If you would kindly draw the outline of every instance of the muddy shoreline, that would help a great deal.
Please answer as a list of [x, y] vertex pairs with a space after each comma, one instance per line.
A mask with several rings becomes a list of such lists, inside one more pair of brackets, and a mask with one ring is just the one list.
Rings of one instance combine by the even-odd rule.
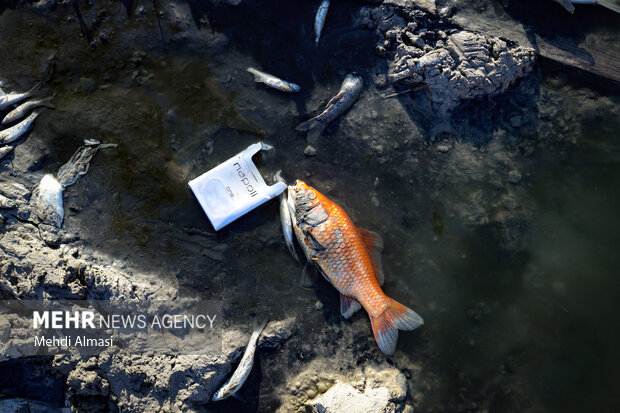
[[[0, 378], [0, 387], [2, 408], [91, 411], [308, 411], [350, 392], [383, 403], [382, 411], [534, 411], [613, 406], [609, 393], [589, 387], [581, 403], [556, 400], [581, 383], [557, 377], [553, 370], [619, 383], [606, 365], [618, 365], [610, 346], [617, 337], [603, 333], [603, 323], [592, 323], [603, 308], [614, 315], [611, 275], [618, 262], [608, 251], [617, 239], [615, 180], [619, 175], [618, 86], [536, 60], [530, 34], [552, 15], [561, 34], [570, 18], [551, 5], [513, 4], [506, 10], [497, 2], [461, 1], [449, 6], [439, 1], [346, 1], [332, 4], [320, 49], [311, 44], [315, 2], [244, 1], [202, 2], [5, 2], [0, 9], [0, 79], [7, 90], [26, 90], [39, 80], [57, 108], [41, 114], [33, 130], [0, 164], [0, 193], [18, 202], [16, 209], [0, 210], [0, 298], [120, 300], [193, 296], [223, 301], [225, 322], [221, 353], [206, 357], [133, 354], [113, 349], [95, 357], [43, 357], [0, 360]], [[261, 163], [266, 174], [281, 169], [286, 180], [306, 179], [347, 210], [355, 221], [384, 235], [385, 292], [424, 315], [426, 326], [400, 335], [397, 353], [387, 358], [377, 349], [365, 313], [346, 321], [340, 316], [337, 292], [323, 280], [312, 290], [299, 286], [300, 267], [290, 257], [281, 237], [277, 202], [269, 203], [216, 233], [186, 183], [260, 139], [276, 147]], [[42, 177], [66, 162], [85, 137], [120, 145], [97, 153], [87, 174], [64, 192], [65, 222], [61, 231], [41, 226], [31, 217], [30, 197]], [[308, 144], [294, 126], [310, 117], [337, 91], [344, 76], [352, 70], [362, 74], [365, 86], [359, 101], [314, 143], [315, 156], [303, 154]], [[255, 319], [274, 320], [261, 340], [256, 365], [241, 394], [246, 401], [209, 402], [211, 396], [229, 375], [245, 346]], [[579, 28], [571, 33], [604, 43], [618, 41], [617, 18], [599, 10], [579, 9]], [[250, 65], [303, 85], [295, 96], [280, 94], [255, 83], [246, 71]], [[593, 344], [579, 353], [595, 367], [587, 370], [569, 353], [579, 347], [579, 328], [592, 333]], [[585, 287], [578, 281], [590, 263], [600, 276]], [[338, 381], [349, 386], [333, 397], [328, 392]], [[602, 349], [603, 361], [593, 360], [592, 348]], [[573, 315], [588, 305], [594, 306], [581, 317]], [[525, 13], [532, 6], [539, 18]]]

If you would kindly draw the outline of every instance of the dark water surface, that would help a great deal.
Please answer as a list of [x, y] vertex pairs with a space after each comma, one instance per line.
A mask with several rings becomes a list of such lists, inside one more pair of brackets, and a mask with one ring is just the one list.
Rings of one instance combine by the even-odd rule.
[[[441, 122], [407, 108], [424, 103], [424, 96], [383, 100], [373, 82], [373, 74], [385, 66], [374, 56], [374, 32], [354, 27], [351, 15], [360, 5], [354, 1], [333, 2], [319, 50], [312, 46], [312, 18], [316, 3], [264, 1], [232, 8], [212, 8], [192, 2], [188, 18], [175, 19], [174, 9], [160, 4], [165, 17], [158, 20], [150, 2], [135, 4], [128, 10], [117, 2], [104, 2], [99, 8], [78, 2], [86, 30], [81, 29], [73, 8], [40, 12], [6, 9], [0, 16], [0, 75], [8, 89], [28, 89], [50, 63], [54, 71], [43, 90], [55, 94], [56, 110], [43, 113], [30, 137], [3, 166], [16, 176], [28, 175], [34, 185], [44, 172], [57, 170], [86, 137], [119, 144], [119, 148], [99, 151], [88, 174], [65, 193], [66, 225], [80, 227], [89, 248], [178, 284], [181, 292], [225, 299], [230, 320], [242, 322], [249, 312], [303, 315], [318, 299], [326, 305], [325, 311], [338, 318], [337, 295], [323, 282], [316, 291], [298, 287], [298, 268], [281, 241], [277, 202], [269, 203], [215, 234], [186, 183], [260, 139], [277, 148], [262, 159], [265, 173], [281, 169], [288, 180], [303, 179], [343, 206], [359, 225], [384, 235], [385, 293], [419, 312], [427, 322], [419, 331], [400, 333], [399, 348], [421, 372], [413, 395], [417, 411], [614, 411], [620, 408], [618, 284], [620, 232], [620, 143], [617, 89], [590, 89], [546, 66], [504, 96], [464, 106], [444, 141], [452, 148], [445, 154], [419, 125]], [[360, 71], [366, 86], [358, 103], [344, 118], [330, 126], [317, 145], [317, 157], [304, 157], [305, 138], [293, 128], [336, 93], [346, 72]], [[251, 65], [302, 85], [302, 93], [288, 96], [255, 84], [245, 69]], [[320, 342], [315, 332], [332, 319], [325, 316], [301, 333], [309, 343]], [[521, 128], [506, 128], [507, 119], [516, 114], [536, 121]], [[535, 90], [528, 105], [520, 105], [524, 87]], [[509, 183], [507, 176], [515, 169], [523, 176], [517, 184]], [[258, 409], [269, 412], [278, 402], [266, 400]], [[368, 323], [366, 316], [359, 314], [352, 323]], [[271, 384], [262, 378], [261, 389]]]

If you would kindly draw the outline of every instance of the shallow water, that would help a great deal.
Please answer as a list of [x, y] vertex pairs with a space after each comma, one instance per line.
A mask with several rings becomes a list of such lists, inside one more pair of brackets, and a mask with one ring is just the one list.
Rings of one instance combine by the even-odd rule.
[[[421, 369], [419, 382], [413, 384], [413, 398], [419, 411], [613, 411], [620, 403], [613, 390], [618, 388], [618, 292], [619, 196], [620, 154], [617, 89], [590, 89], [546, 65], [504, 96], [464, 106], [446, 136], [429, 136], [428, 126], [441, 121], [428, 116], [423, 95], [383, 100], [373, 83], [373, 74], [383, 66], [373, 54], [374, 33], [353, 27], [350, 10], [360, 7], [353, 1], [333, 3], [319, 50], [311, 45], [313, 2], [285, 3], [267, 1], [235, 9], [191, 6], [191, 19], [176, 21], [168, 6], [159, 22], [150, 4], [130, 8], [111, 2], [98, 9], [81, 5], [80, 13], [89, 29], [83, 36], [74, 11], [65, 9], [38, 14], [25, 10], [5, 10], [0, 19], [1, 76], [10, 87], [27, 89], [54, 54], [54, 72], [44, 89], [55, 94], [56, 110], [43, 114], [34, 131], [3, 166], [13, 176], [28, 173], [34, 183], [43, 172], [58, 170], [85, 137], [119, 144], [119, 148], [99, 151], [88, 174], [66, 192], [66, 226], [81, 226], [88, 248], [178, 284], [181, 292], [225, 299], [229, 323], [246, 323], [248, 315], [287, 314], [302, 316], [318, 299], [326, 306], [321, 317], [310, 317], [301, 335], [306, 343], [320, 343], [325, 322], [352, 327], [339, 319], [337, 295], [325, 282], [310, 290], [298, 287], [298, 268], [281, 241], [277, 201], [270, 202], [215, 234], [186, 183], [260, 139], [277, 148], [262, 159], [263, 170], [270, 174], [281, 168], [287, 180], [303, 179], [343, 206], [360, 226], [380, 232], [385, 240], [386, 293], [420, 313], [427, 323], [418, 331], [400, 333], [399, 352], [408, 355], [414, 369]], [[317, 157], [304, 157], [305, 138], [293, 128], [336, 93], [345, 74], [354, 70], [363, 74], [366, 87], [358, 103], [319, 140]], [[254, 83], [245, 67], [254, 66], [302, 85], [303, 92], [294, 96], [281, 94]], [[281, 382], [280, 378], [252, 382], [264, 392]], [[507, 127], [507, 119], [517, 114], [526, 120], [521, 128]], [[268, 396], [257, 409], [270, 412], [278, 403]], [[518, 184], [507, 182], [512, 169], [523, 175]], [[366, 316], [358, 313], [351, 323], [368, 325]], [[452, 149], [439, 151], [435, 139], [442, 139]], [[90, 46], [105, 31], [108, 40]], [[325, 357], [318, 345], [313, 357]], [[330, 335], [336, 346], [344, 338]]]

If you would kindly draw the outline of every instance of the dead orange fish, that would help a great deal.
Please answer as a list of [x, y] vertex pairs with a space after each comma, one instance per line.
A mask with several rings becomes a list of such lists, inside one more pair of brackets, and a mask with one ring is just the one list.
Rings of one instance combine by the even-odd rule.
[[383, 247], [383, 242], [378, 234], [356, 227], [346, 212], [315, 189], [298, 180], [294, 186], [289, 186], [287, 203], [289, 208], [291, 222], [297, 239], [306, 257], [340, 293], [341, 314], [348, 319], [363, 306], [370, 318], [375, 338], [380, 349], [386, 354], [392, 354], [395, 350], [398, 337], [398, 330], [413, 330], [423, 325], [423, 319], [412, 310], [386, 296], [381, 288], [384, 278], [379, 254]]

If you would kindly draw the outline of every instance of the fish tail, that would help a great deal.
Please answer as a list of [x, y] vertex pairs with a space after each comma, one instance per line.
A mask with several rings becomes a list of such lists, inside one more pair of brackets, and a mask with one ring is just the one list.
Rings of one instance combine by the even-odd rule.
[[262, 82], [263, 78], [261, 73], [257, 70], [251, 67], [250, 67], [246, 70], [254, 76], [254, 81], [259, 83]]
[[41, 81], [40, 79], [32, 88], [25, 93], [27, 96], [31, 96], [37, 91], [40, 89], [43, 83], [42, 79]]
[[311, 145], [313, 145], [323, 133], [327, 126], [328, 125], [323, 122], [318, 121], [319, 125], [309, 130], [306, 137], [306, 142]]
[[316, 127], [322, 124], [322, 122], [315, 117], [299, 124], [296, 128], [296, 130], [301, 131], [307, 131]]
[[56, 109], [54, 105], [51, 102], [53, 98], [53, 96], [50, 96], [46, 98], [42, 100], [41, 99], [40, 105], [41, 107], [45, 107], [51, 109]]
[[604, 7], [605, 7], [617, 13], [620, 13], [620, 5], [616, 4], [613, 0], [597, 0], [597, 3]]
[[268, 322], [268, 320], [266, 319], [259, 323], [257, 322], [255, 322], [254, 326], [253, 335], [260, 335], [263, 330], [267, 324]]
[[575, 8], [571, 1], [569, 0], [554, 0], [558, 3], [564, 7], [569, 13], [573, 14], [575, 9]]
[[391, 304], [385, 309], [381, 315], [375, 318], [370, 316], [372, 327], [376, 342], [383, 353], [390, 355], [395, 351], [398, 337], [398, 330], [413, 330], [421, 326], [425, 322], [417, 313], [405, 306], [389, 298]]

